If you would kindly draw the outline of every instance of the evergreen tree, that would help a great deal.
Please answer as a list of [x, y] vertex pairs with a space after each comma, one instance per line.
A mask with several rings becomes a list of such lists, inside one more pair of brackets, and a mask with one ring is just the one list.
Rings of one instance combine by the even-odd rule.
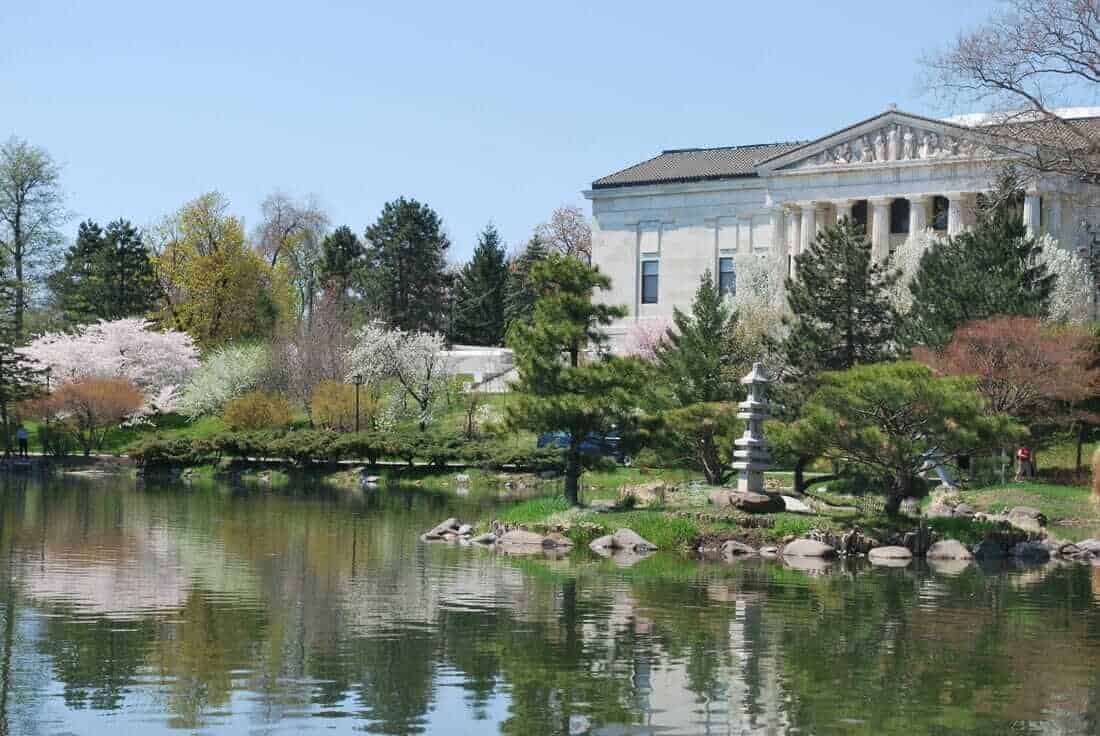
[[529, 319], [533, 312], [538, 293], [530, 283], [529, 275], [533, 266], [546, 258], [549, 252], [548, 247], [539, 235], [535, 234], [528, 242], [525, 248], [510, 264], [504, 304], [504, 312], [506, 331], [515, 321]]
[[511, 426], [537, 432], [566, 431], [570, 438], [566, 453], [564, 495], [575, 506], [579, 500], [578, 488], [581, 465], [580, 445], [589, 433], [607, 431], [614, 424], [621, 424], [632, 414], [645, 382], [645, 366], [637, 359], [613, 357], [605, 350], [608, 340], [603, 328], [626, 313], [622, 308], [596, 303], [591, 298], [595, 289], [608, 289], [611, 281], [597, 270], [569, 256], [554, 254], [533, 266], [530, 273], [531, 286], [539, 293], [531, 319], [516, 321], [509, 333], [509, 346], [514, 350], [519, 376], [515, 397], [507, 411]]
[[332, 284], [342, 295], [350, 288], [364, 255], [364, 249], [362, 243], [352, 230], [346, 226], [341, 226], [323, 239], [321, 258], [318, 275], [322, 284]]
[[120, 219], [109, 224], [104, 235], [107, 244], [103, 268], [107, 276], [109, 298], [100, 318], [108, 320], [143, 315], [155, 308], [159, 294], [159, 289], [150, 254], [140, 234], [128, 221]]
[[105, 244], [102, 228], [93, 221], [87, 220], [79, 224], [77, 239], [64, 255], [65, 262], [61, 269], [50, 274], [47, 278], [47, 283], [65, 320], [71, 323], [78, 324], [96, 320], [97, 309], [105, 297], [106, 287], [102, 270], [99, 265], [103, 259]]
[[18, 350], [20, 339], [17, 323], [17, 304], [20, 297], [16, 282], [8, 280], [0, 283], [0, 431], [6, 456], [12, 452], [12, 440], [18, 419], [14, 414], [16, 404], [39, 394], [43, 376], [41, 368]]
[[1012, 172], [1002, 175], [996, 190], [978, 209], [976, 226], [970, 230], [934, 242], [923, 255], [910, 287], [913, 298], [912, 308], [903, 324], [902, 337], [906, 344], [942, 349], [957, 328], [971, 321], [998, 316], [1046, 316], [1056, 279], [1039, 257], [1041, 246], [1037, 239], [1028, 235], [1016, 202], [1017, 181]]
[[806, 252], [795, 257], [795, 279], [787, 278], [786, 287], [788, 303], [794, 319], [790, 333], [783, 346], [786, 362], [796, 374], [806, 377], [823, 370], [843, 370], [859, 364], [875, 363], [890, 357], [896, 335], [898, 318], [887, 296], [898, 275], [873, 259], [870, 245], [861, 226], [846, 219], [821, 231]]
[[[869, 242], [862, 227], [846, 219], [819, 232], [807, 251], [795, 257], [795, 279], [786, 279], [787, 300], [794, 318], [789, 335], [778, 349], [784, 358], [786, 375], [775, 391], [773, 405], [777, 416], [791, 421], [797, 418], [807, 397], [816, 389], [821, 371], [849, 369], [857, 365], [875, 363], [891, 357], [896, 337], [898, 319], [887, 294], [899, 275], [874, 260]], [[803, 471], [814, 455], [809, 444], [793, 443], [795, 492], [803, 491]]]
[[493, 225], [489, 224], [480, 235], [478, 245], [469, 263], [464, 266], [458, 277], [455, 287], [454, 319], [452, 325], [452, 341], [464, 344], [493, 346], [502, 344], [505, 326], [504, 301], [508, 272], [505, 261], [505, 252], [500, 235]]
[[737, 317], [724, 301], [714, 284], [709, 268], [703, 275], [693, 301], [690, 316], [676, 307], [673, 318], [675, 327], [668, 330], [665, 342], [657, 349], [657, 360], [679, 404], [685, 406], [701, 402], [717, 402], [733, 399], [736, 388], [729, 380], [727, 367], [734, 357], [730, 354], [730, 343], [726, 339]]
[[139, 233], [129, 222], [121, 219], [109, 224], [105, 231], [91, 220], [80, 223], [76, 243], [65, 253], [65, 265], [46, 279], [66, 320], [74, 325], [103, 319], [110, 320], [145, 314], [155, 308], [159, 292], [152, 261]]
[[377, 221], [366, 230], [365, 262], [362, 271], [364, 295], [369, 310], [395, 328], [440, 332], [447, 314], [445, 266], [449, 240], [443, 232], [440, 218], [431, 208], [416, 201], [402, 197], [386, 204]]

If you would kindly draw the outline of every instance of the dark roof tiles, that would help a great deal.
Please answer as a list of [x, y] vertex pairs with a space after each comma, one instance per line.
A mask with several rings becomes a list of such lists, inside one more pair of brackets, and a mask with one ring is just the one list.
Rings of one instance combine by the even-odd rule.
[[653, 183], [667, 183], [699, 181], [713, 179], [755, 176], [755, 166], [762, 161], [800, 147], [805, 142], [790, 142], [719, 148], [671, 150], [593, 182], [594, 189]]

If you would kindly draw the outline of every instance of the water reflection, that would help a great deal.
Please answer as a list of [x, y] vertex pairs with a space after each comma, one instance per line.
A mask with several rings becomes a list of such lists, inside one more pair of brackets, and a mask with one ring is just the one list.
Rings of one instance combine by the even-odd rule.
[[1001, 573], [975, 569], [883, 568], [838, 564], [803, 571], [777, 562], [695, 563], [662, 553], [625, 568], [581, 551], [562, 561], [508, 558], [477, 549], [416, 543], [418, 533], [446, 516], [474, 517], [494, 502], [493, 493], [477, 489], [460, 500], [409, 485], [356, 497], [319, 489], [294, 493], [251, 492], [222, 486], [183, 488], [134, 487], [130, 481], [73, 479], [43, 485], [22, 480], [0, 490], [0, 734], [253, 730], [393, 733], [654, 734], [1097, 733], [1100, 696], [1100, 580], [1089, 567], [1055, 565]]

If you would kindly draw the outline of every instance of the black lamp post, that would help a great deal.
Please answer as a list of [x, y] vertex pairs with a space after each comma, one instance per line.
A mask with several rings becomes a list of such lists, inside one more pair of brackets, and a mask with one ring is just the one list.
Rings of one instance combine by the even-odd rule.
[[46, 393], [48, 396], [51, 392], [51, 386], [52, 366], [47, 366], [45, 370], [46, 386]]
[[364, 381], [362, 374], [357, 373], [354, 377], [355, 391], [355, 430], [357, 434], [360, 430], [360, 389]]

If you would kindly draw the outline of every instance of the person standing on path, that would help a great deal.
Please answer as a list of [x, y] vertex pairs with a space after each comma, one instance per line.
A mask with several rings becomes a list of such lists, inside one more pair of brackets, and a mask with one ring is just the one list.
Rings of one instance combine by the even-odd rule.
[[28, 449], [29, 437], [29, 432], [21, 423], [16, 430], [16, 438], [18, 443], [19, 455], [20, 458], [27, 458], [29, 455]]

